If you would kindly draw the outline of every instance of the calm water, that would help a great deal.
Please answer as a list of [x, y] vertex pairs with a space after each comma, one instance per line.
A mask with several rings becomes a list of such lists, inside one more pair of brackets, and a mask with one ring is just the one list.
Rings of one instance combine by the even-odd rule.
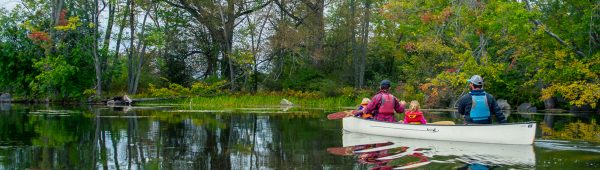
[[[343, 132], [340, 120], [326, 120], [326, 114], [342, 109], [262, 108], [213, 109], [201, 110], [183, 110], [172, 107], [119, 107], [115, 108], [82, 106], [59, 106], [2, 104], [0, 116], [0, 169], [360, 169], [412, 167], [419, 169], [477, 169], [600, 169], [600, 144], [554, 140], [536, 140], [535, 144], [523, 146], [434, 141], [394, 138]], [[598, 117], [588, 114], [527, 114], [521, 115], [513, 113], [508, 121], [537, 121], [555, 127], [580, 120], [585, 122]], [[427, 112], [428, 121], [455, 120], [454, 112]]]

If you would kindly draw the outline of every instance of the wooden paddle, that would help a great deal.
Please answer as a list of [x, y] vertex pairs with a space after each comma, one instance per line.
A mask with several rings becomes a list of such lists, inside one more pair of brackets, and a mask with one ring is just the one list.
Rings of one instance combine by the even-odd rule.
[[427, 124], [442, 125], [454, 125], [456, 124], [452, 121], [438, 121], [436, 122], [429, 123]]
[[334, 113], [327, 115], [327, 117], [330, 121], [331, 120], [341, 119], [345, 117], [354, 116], [354, 115], [356, 112], [356, 110], [345, 110], [347, 111], [343, 111]]
[[[327, 115], [327, 118], [330, 120], [335, 120], [340, 119], [351, 116], [354, 116], [357, 111], [355, 110], [345, 110], [347, 111], [343, 111], [334, 113]], [[429, 123], [427, 124], [442, 125], [454, 125], [456, 124], [452, 121], [438, 121], [436, 122]]]

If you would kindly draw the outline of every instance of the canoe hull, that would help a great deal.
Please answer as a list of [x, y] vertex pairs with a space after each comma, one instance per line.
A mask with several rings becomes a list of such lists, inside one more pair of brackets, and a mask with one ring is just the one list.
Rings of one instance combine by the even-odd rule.
[[343, 119], [343, 129], [347, 131], [361, 133], [378, 135], [396, 137], [422, 139], [438, 140], [457, 141], [472, 142], [506, 144], [532, 144], [534, 140], [536, 128], [536, 122], [505, 124], [481, 125], [474, 124], [472, 125], [431, 125], [433, 124], [421, 125], [383, 122], [371, 120], [367, 120], [354, 117], [347, 117]]

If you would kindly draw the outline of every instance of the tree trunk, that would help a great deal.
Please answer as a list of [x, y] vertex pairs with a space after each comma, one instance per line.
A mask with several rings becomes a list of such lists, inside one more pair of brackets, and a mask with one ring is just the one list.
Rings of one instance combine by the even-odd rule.
[[[114, 16], [117, 4], [114, 4], [115, 1], [110, 0], [108, 1], [108, 5], [109, 15], [107, 25], [103, 42], [102, 50], [104, 53], [106, 57], [104, 59], [101, 70], [104, 70], [104, 75], [108, 74], [110, 72], [106, 72], [112, 69], [109, 64], [109, 55], [110, 41], [113, 27], [114, 23]], [[105, 91], [108, 91], [108, 87], [110, 86], [110, 76], [104, 76], [107, 80], [102, 81], [104, 82], [103, 86]], [[111, 59], [114, 60], [116, 59]]]
[[109, 14], [108, 18], [107, 27], [105, 33], [103, 44], [103, 50], [108, 51], [110, 42], [114, 20], [115, 9], [116, 4], [115, 3], [114, 5], [112, 0], [109, 0], [108, 3]]
[[356, 42], [356, 24], [355, 19], [356, 5], [355, 0], [351, 0], [350, 3], [350, 21], [351, 37], [352, 62], [353, 66], [354, 66], [353, 70], [354, 72], [353, 76], [355, 81], [354, 82], [355, 88], [357, 89], [361, 88], [361, 86], [359, 82], [360, 72], [360, 66], [357, 49]]
[[132, 94], [134, 93], [133, 88], [133, 84], [134, 70], [135, 70], [133, 62], [134, 58], [134, 51], [137, 51], [134, 44], [135, 36], [134, 31], [135, 33], [134, 17], [135, 19], [134, 11], [135, 13], [135, 2], [134, 0], [130, 0], [130, 6], [129, 4], [130, 9], [129, 13], [130, 21], [129, 19], [130, 27], [130, 44], [128, 58], [127, 64], [128, 68], [128, 93]]
[[[254, 80], [253, 85], [252, 92], [256, 92], [257, 86], [256, 81], [257, 83], [257, 75], [256, 77], [257, 71], [257, 52], [260, 41], [255, 44], [255, 31], [254, 27], [252, 27], [250, 28], [251, 32], [250, 36], [251, 38], [251, 48], [253, 56], [253, 78]], [[253, 24], [250, 19], [250, 17], [246, 17], [247, 21], [249, 24]], [[258, 38], [260, 39], [260, 33]], [[261, 30], [262, 32], [262, 27]], [[256, 24], [255, 22], [254, 24]]]
[[222, 29], [223, 41], [221, 41], [223, 46], [222, 49], [223, 59], [227, 61], [229, 72], [230, 84], [230, 88], [231, 92], [236, 90], [235, 75], [233, 64], [233, 62], [230, 57], [232, 47], [232, 42], [234, 23], [235, 19], [234, 14], [235, 8], [234, 10], [234, 5], [232, 2], [228, 2], [227, 7], [227, 11], [224, 12], [222, 7], [220, 3], [219, 5], [219, 9], [221, 21], [222, 26], [223, 25], [224, 29]]
[[363, 37], [362, 52], [360, 64], [359, 81], [359, 87], [363, 87], [364, 85], [364, 77], [366, 61], [368, 42], [369, 31], [370, 15], [370, 9], [371, 1], [369, 0], [365, 0], [364, 5], [365, 5], [363, 29]]
[[[120, 55], [119, 57], [121, 44], [124, 29], [125, 29], [127, 21], [127, 15], [123, 15], [123, 17], [120, 23], [119, 24], [119, 31], [117, 35], [117, 37], [115, 49], [115, 55], [111, 65], [114, 66], [119, 62]], [[126, 3], [126, 7], [123, 9], [125, 10], [124, 13], [125, 14], [129, 13], [129, 7], [130, 3], [128, 0]], [[108, 77], [106, 87], [110, 87], [110, 85], [112, 81], [112, 75], [111, 75], [109, 76]], [[108, 70], [112, 70], [110, 67]]]
[[[266, 17], [264, 17], [264, 21], [262, 23], [256, 39], [257, 39], [255, 44], [254, 41], [254, 34], [255, 30], [253, 28], [252, 31], [251, 38], [252, 42], [253, 64], [253, 80], [254, 78], [253, 87], [253, 92], [257, 92], [258, 88], [258, 54], [259, 50], [262, 43], [262, 35], [269, 16], [271, 11], [271, 6], [267, 11]], [[247, 17], [248, 21], [249, 23], [250, 21], [250, 17]]]
[[60, 19], [60, 15], [63, 9], [64, 5], [64, 0], [54, 0], [54, 5], [52, 9], [53, 25], [55, 26], [59, 24]]
[[93, 20], [94, 25], [93, 32], [94, 39], [93, 44], [92, 50], [94, 58], [95, 63], [96, 81], [96, 95], [99, 96], [102, 94], [102, 75], [101, 64], [102, 62], [98, 54], [98, 26], [99, 24], [98, 19], [99, 15], [98, 6], [98, 0], [95, 0], [94, 3], [95, 3], [93, 11], [94, 11]]
[[311, 40], [311, 44], [309, 47], [311, 58], [312, 56], [313, 65], [318, 68], [321, 68], [323, 60], [323, 55], [322, 51], [323, 47], [325, 34], [324, 15], [324, 7], [325, 5], [324, 0], [316, 0], [314, 4], [308, 0], [304, 0], [304, 3], [308, 6], [311, 11], [308, 18], [310, 22], [309, 29]]
[[137, 88], [138, 86], [141, 73], [143, 60], [145, 53], [146, 49], [146, 45], [144, 35], [145, 31], [145, 27], [148, 16], [150, 12], [150, 10], [148, 10], [145, 15], [143, 20], [140, 35], [140, 37], [138, 41], [138, 47], [142, 46], [141, 52], [138, 53], [138, 57], [139, 61], [136, 68], [135, 68], [133, 85], [132, 94], [136, 94], [137, 92]]

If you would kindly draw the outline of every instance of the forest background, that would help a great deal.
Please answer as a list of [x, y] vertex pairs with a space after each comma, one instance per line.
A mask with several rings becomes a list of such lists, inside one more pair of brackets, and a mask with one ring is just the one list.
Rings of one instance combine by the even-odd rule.
[[71, 0], [18, 0], [13, 7], [0, 9], [0, 92], [10, 94], [14, 100], [83, 101], [89, 99], [100, 100], [113, 96], [128, 94], [137, 97], [233, 97], [248, 100], [247, 96], [290, 97], [317, 101], [326, 98], [344, 98], [351, 103], [374, 94], [379, 82], [384, 79], [392, 80], [395, 95], [404, 100], [419, 100], [430, 108], [453, 107], [457, 99], [468, 92], [466, 79], [475, 73], [484, 76], [486, 91], [514, 105], [528, 102], [542, 108], [596, 107], [600, 100], [600, 0], [429, 0], [425, 1], [401, 0]]

